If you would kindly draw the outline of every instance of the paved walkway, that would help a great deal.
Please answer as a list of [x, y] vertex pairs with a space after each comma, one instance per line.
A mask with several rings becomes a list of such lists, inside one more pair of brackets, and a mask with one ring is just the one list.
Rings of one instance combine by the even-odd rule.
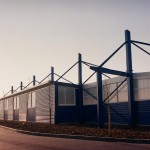
[[106, 142], [94, 141], [82, 140], [72, 139], [54, 138], [50, 137], [46, 137], [29, 135], [18, 133], [4, 129], [0, 127], [0, 150], [150, 150], [150, 144], [138, 144], [118, 143]]

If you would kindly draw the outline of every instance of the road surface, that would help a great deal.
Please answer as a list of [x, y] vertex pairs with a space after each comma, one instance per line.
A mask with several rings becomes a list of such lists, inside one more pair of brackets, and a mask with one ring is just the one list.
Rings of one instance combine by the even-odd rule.
[[28, 135], [14, 132], [0, 127], [0, 150], [150, 150], [150, 144], [139, 144], [119, 143], [107, 142], [93, 141], [83, 140], [71, 139], [55, 138], [51, 137], [47, 137]]

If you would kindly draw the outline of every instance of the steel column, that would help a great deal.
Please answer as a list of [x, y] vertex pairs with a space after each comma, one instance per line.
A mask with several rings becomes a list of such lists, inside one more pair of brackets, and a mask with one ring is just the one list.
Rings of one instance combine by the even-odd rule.
[[127, 72], [129, 75], [127, 80], [128, 90], [128, 99], [129, 115], [129, 125], [132, 127], [136, 126], [135, 125], [135, 115], [134, 100], [134, 95], [133, 80], [132, 65], [132, 57], [131, 46], [131, 42], [130, 31], [126, 30], [125, 33], [126, 49], [126, 60]]
[[14, 90], [13, 91], [13, 86], [11, 86], [11, 94], [13, 94]]
[[20, 90], [24, 89], [23, 88], [23, 82], [20, 82]]
[[79, 52], [78, 57], [78, 77], [79, 91], [79, 98], [78, 102], [79, 112], [79, 122], [82, 123], [83, 121], [83, 92], [82, 77], [82, 56]]
[[98, 123], [98, 127], [103, 127], [103, 121], [104, 123], [103, 118], [103, 98], [102, 83], [102, 73], [101, 72], [97, 72], [97, 98], [98, 102], [97, 107], [97, 111]]
[[51, 67], [51, 81], [54, 81], [54, 67]]
[[34, 74], [33, 76], [33, 86], [35, 86], [36, 82], [36, 78]]
[[58, 107], [59, 104], [58, 99], [58, 85], [56, 81], [54, 85], [55, 87], [55, 111], [54, 109], [55, 113], [54, 112], [55, 116], [55, 119], [54, 117], [55, 121], [54, 120], [55, 123], [56, 124], [60, 123], [58, 121], [58, 115], [57, 114], [59, 110]]

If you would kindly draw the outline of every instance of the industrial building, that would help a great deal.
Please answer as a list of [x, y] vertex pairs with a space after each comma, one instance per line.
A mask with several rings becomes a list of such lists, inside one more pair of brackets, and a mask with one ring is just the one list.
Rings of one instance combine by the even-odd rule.
[[[81, 54], [79, 54], [78, 61], [61, 76], [57, 75], [54, 71], [53, 66], [51, 69], [51, 73], [47, 76], [51, 75], [51, 79], [46, 82], [43, 82], [47, 77], [40, 82], [36, 85], [36, 80], [34, 75], [33, 80], [30, 84], [34, 83], [32, 87], [28, 88], [28, 84], [26, 87], [23, 87], [22, 81], [19, 87], [21, 89], [17, 92], [12, 88], [5, 96], [0, 99], [0, 119], [3, 120], [26, 121], [33, 122], [43, 122], [53, 124], [78, 122], [82, 123], [87, 122], [93, 123], [97, 123], [100, 128], [106, 123], [107, 125], [108, 119], [107, 108], [109, 104], [110, 109], [111, 119], [112, 124], [123, 124], [132, 126], [139, 125], [150, 125], [150, 72], [132, 73], [132, 65], [131, 44], [135, 45], [141, 50], [149, 55], [150, 53], [146, 51], [136, 44], [142, 44], [150, 46], [150, 44], [138, 41], [134, 41], [130, 39], [130, 33], [127, 29], [125, 32], [125, 42], [99, 66], [86, 62], [82, 60]], [[125, 45], [126, 49], [127, 71], [125, 72], [104, 68], [103, 69], [103, 65]], [[91, 76], [84, 82], [82, 80], [82, 63], [87, 65], [95, 72], [91, 75], [97, 74], [97, 82], [91, 83], [86, 84], [86, 82]], [[78, 65], [78, 84], [73, 83], [64, 78], [64, 75], [72, 69], [76, 65]], [[118, 77], [110, 78], [102, 81], [102, 76], [107, 74], [119, 75]], [[61, 78], [68, 82], [58, 82]], [[60, 77], [56, 80], [54, 80], [54, 75]], [[10, 96], [7, 94], [11, 92]]]

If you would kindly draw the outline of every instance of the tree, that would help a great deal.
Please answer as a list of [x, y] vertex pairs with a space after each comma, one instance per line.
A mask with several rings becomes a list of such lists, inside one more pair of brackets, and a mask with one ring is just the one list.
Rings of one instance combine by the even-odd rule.
[[107, 108], [108, 120], [108, 133], [110, 136], [111, 128], [111, 118], [110, 105], [110, 98], [108, 97], [110, 94], [110, 85], [108, 85], [106, 79], [105, 80], [105, 85], [103, 86], [105, 86], [104, 90], [105, 98], [107, 98], [106, 103]]

